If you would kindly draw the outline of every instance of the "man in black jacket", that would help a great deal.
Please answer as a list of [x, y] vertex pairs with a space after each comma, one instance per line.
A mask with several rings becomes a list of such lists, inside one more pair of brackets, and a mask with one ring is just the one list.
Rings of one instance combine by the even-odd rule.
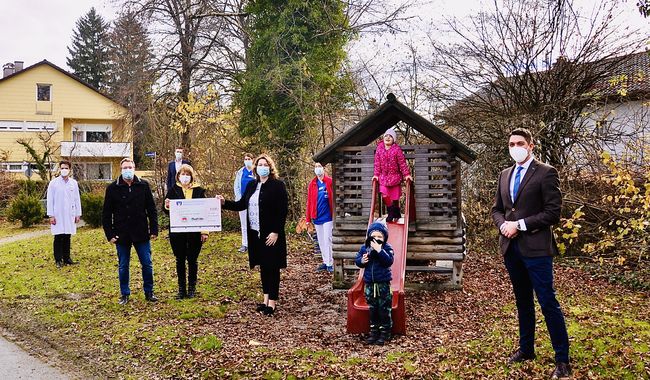
[[124, 158], [121, 162], [121, 175], [107, 187], [105, 197], [103, 211], [103, 227], [107, 240], [111, 243], [116, 245], [119, 263], [119, 276], [121, 296], [119, 304], [123, 305], [127, 303], [130, 295], [129, 280], [129, 268], [131, 245], [135, 247], [142, 268], [143, 284], [146, 301], [154, 302], [158, 301], [153, 292], [153, 268], [152, 264], [150, 239], [155, 239], [158, 234], [157, 212], [149, 184], [134, 175], [135, 169], [135, 163], [130, 158]]

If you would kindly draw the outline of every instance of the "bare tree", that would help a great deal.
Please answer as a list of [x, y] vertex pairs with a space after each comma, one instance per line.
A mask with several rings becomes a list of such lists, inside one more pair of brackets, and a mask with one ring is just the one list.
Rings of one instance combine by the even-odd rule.
[[512, 127], [521, 126], [530, 128], [538, 137], [538, 157], [560, 168], [564, 167], [574, 148], [593, 149], [594, 135], [583, 118], [584, 110], [613, 94], [608, 80], [617, 74], [626, 55], [639, 50], [644, 44], [645, 36], [630, 30], [619, 28], [615, 22], [617, 11], [616, 1], [606, 1], [588, 17], [581, 16], [570, 0], [551, 1], [543, 0], [494, 0], [491, 12], [482, 12], [465, 23], [450, 19], [447, 25], [455, 42], [443, 43], [433, 40], [434, 55], [427, 65], [430, 70], [438, 74], [444, 85], [437, 91], [431, 91], [432, 98], [451, 106], [441, 117], [465, 140], [492, 157], [504, 157], [504, 136]]
[[[160, 85], [164, 89], [163, 93], [179, 100], [186, 101], [191, 90], [206, 83], [222, 84], [226, 87], [238, 70], [242, 68], [244, 56], [239, 52], [244, 51], [245, 39], [236, 40], [244, 36], [232, 32], [233, 27], [239, 27], [245, 14], [242, 10], [243, 6], [241, 0], [163, 0], [126, 0], [125, 5], [128, 10], [140, 16], [149, 23], [153, 39], [158, 48], [156, 55], [156, 68], [162, 79]], [[181, 134], [183, 145], [191, 147], [191, 131], [186, 127]], [[177, 91], [169, 92], [175, 86]]]

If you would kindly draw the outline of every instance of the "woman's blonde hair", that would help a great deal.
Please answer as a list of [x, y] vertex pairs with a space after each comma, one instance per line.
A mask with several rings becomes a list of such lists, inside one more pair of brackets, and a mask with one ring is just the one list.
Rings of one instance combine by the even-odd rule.
[[254, 174], [257, 180], [261, 179], [257, 173], [257, 167], [259, 160], [264, 159], [266, 160], [269, 165], [270, 169], [269, 178], [276, 179], [278, 178], [279, 174], [274, 161], [266, 154], [260, 154], [254, 161]]
[[190, 183], [193, 183], [195, 180], [195, 172], [193, 168], [188, 164], [182, 164], [177, 173], [176, 174], [176, 182], [180, 182], [179, 178], [181, 173], [188, 173], [191, 175], [191, 179]]

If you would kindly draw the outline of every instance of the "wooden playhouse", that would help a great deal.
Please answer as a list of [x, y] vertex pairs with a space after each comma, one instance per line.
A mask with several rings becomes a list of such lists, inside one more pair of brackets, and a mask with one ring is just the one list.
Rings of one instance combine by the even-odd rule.
[[407, 258], [406, 272], [433, 272], [440, 281], [406, 285], [413, 288], [436, 288], [459, 289], [462, 285], [462, 264], [467, 253], [466, 244], [466, 234], [461, 204], [461, 160], [470, 164], [477, 156], [472, 150], [439, 128], [398, 101], [393, 94], [389, 94], [386, 101], [359, 122], [314, 156], [314, 161], [331, 165], [334, 188], [335, 208], [333, 237], [334, 275], [334, 287], [345, 288], [350, 286], [358, 269], [354, 264], [355, 255], [364, 241], [372, 202], [372, 184], [374, 157], [377, 141], [387, 129], [402, 121], [423, 136], [426, 143], [418, 145], [400, 145], [411, 168], [414, 184], [415, 217], [411, 216], [412, 221], [408, 225]]

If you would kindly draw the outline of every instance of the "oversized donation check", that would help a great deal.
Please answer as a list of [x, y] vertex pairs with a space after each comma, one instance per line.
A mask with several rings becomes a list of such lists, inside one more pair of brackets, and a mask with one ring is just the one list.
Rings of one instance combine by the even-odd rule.
[[170, 232], [190, 232], [213, 231], [221, 231], [221, 207], [220, 200], [216, 198], [197, 198], [193, 199], [170, 199]]

